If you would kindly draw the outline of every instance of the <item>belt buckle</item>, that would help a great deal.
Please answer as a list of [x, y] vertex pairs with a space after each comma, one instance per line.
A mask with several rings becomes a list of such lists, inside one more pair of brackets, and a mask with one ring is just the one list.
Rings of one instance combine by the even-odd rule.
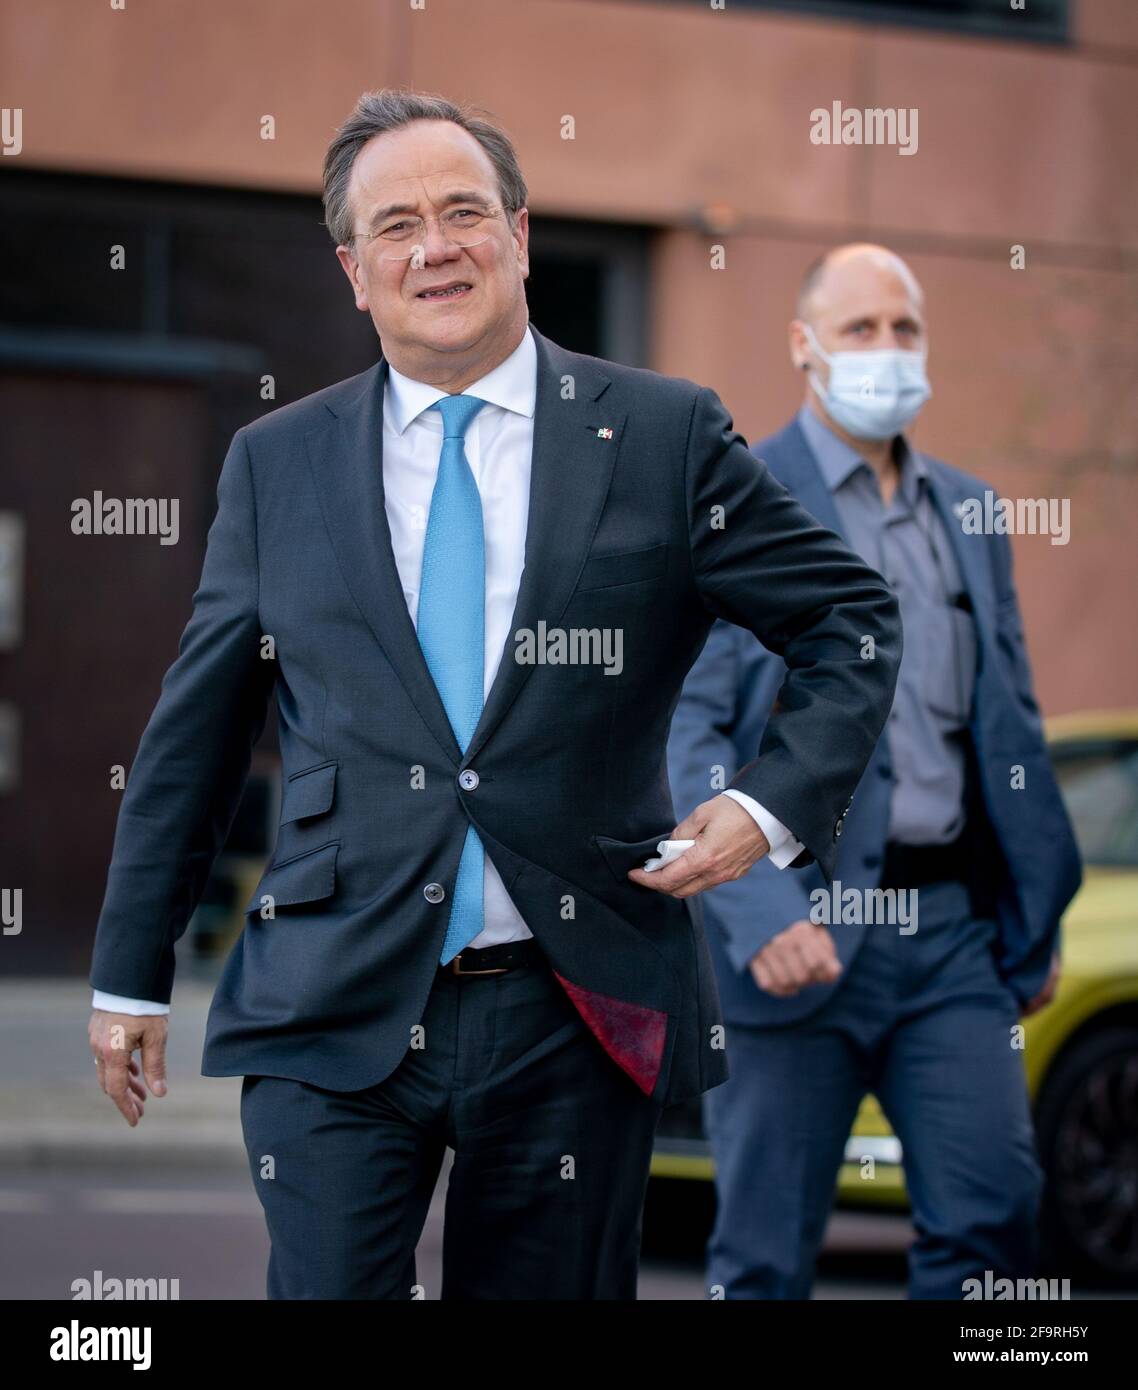
[[498, 967], [479, 970], [465, 970], [461, 968], [461, 958], [463, 953], [461, 950], [453, 959], [450, 965], [453, 974], [457, 976], [480, 976], [507, 973], [511, 967]]

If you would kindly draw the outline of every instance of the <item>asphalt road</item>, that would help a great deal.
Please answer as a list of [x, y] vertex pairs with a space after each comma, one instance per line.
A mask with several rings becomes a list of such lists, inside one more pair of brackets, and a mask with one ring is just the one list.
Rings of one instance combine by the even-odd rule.
[[[130, 1132], [95, 1084], [85, 1036], [90, 993], [83, 981], [0, 981], [0, 1300], [71, 1298], [71, 1282], [102, 1270], [106, 1276], [178, 1279], [182, 1299], [262, 1299], [269, 1243], [247, 1168], [237, 1111], [241, 1078], [203, 1078], [200, 1074], [201, 1041], [211, 988], [207, 982], [180, 985], [169, 1050], [170, 1096], [149, 1102], [143, 1126]], [[912, 1231], [906, 1216], [842, 1212], [832, 1217], [815, 1289], [817, 1298], [895, 1299], [905, 1297], [905, 1253]], [[646, 1300], [701, 1299], [705, 1296], [700, 1222], [668, 1205], [663, 1211], [668, 1244], [650, 1240], [643, 1263], [639, 1297]], [[445, 1168], [419, 1246], [418, 1275], [430, 1298], [439, 1296]]]
[[[4, 1170], [0, 1175], [0, 1300], [72, 1298], [72, 1281], [94, 1275], [178, 1279], [180, 1299], [263, 1299], [268, 1243], [261, 1212], [248, 1173], [232, 1168], [212, 1175], [200, 1169], [120, 1172], [86, 1166]], [[903, 1217], [842, 1213], [832, 1220], [816, 1296], [823, 1298], [900, 1298], [904, 1296], [904, 1252], [911, 1230]], [[698, 1243], [690, 1249], [644, 1259], [639, 1298], [647, 1300], [700, 1299], [705, 1296]], [[438, 1296], [441, 1274], [444, 1171], [420, 1242], [417, 1274], [429, 1298]]]
[[[201, 1047], [212, 984], [191, 977], [179, 984], [168, 1049], [170, 1095], [149, 1101], [142, 1126], [129, 1131], [95, 1083], [86, 1037], [90, 990], [82, 980], [0, 980], [0, 1300], [71, 1297], [71, 1281], [94, 1275], [178, 1279], [182, 1299], [263, 1299], [269, 1242], [247, 1168], [238, 1115], [240, 1078], [203, 1078], [200, 1074]], [[893, 1216], [839, 1215], [832, 1224], [816, 1294], [820, 1297], [903, 1298], [909, 1222]], [[642, 1299], [703, 1299], [702, 1233], [674, 1229], [669, 1210], [669, 1245], [644, 1257], [640, 1290]], [[420, 1241], [417, 1274], [429, 1297], [439, 1296], [446, 1166]]]

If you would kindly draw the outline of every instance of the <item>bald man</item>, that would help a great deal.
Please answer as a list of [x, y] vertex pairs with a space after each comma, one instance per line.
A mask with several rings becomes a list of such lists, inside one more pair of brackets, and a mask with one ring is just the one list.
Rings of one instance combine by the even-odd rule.
[[[1048, 1002], [1058, 980], [1058, 923], [1082, 876], [1074, 839], [1050, 769], [1030, 675], [1006, 535], [964, 535], [959, 517], [963, 500], [982, 496], [986, 484], [916, 450], [905, 435], [931, 393], [926, 373], [928, 337], [922, 291], [907, 264], [883, 247], [858, 244], [835, 249], [807, 271], [789, 334], [790, 359], [804, 379], [805, 403], [789, 426], [753, 448], [797, 501], [883, 575], [900, 600], [905, 646], [892, 712], [843, 820], [833, 887], [812, 867], [782, 874], [765, 864], [703, 896], [726, 1027], [730, 1080], [703, 1098], [717, 1174], [718, 1214], [708, 1253], [708, 1285], [725, 1298], [806, 1298], [852, 1123], [865, 1094], [875, 1093], [900, 1141], [917, 1236], [910, 1257], [910, 1296], [959, 1299], [969, 1277], [1030, 1275], [1041, 1182], [1018, 1042], [1018, 1020]], [[676, 807], [682, 812], [726, 782], [762, 735], [786, 672], [781, 660], [741, 629], [718, 622], [685, 685], [672, 727], [668, 757]], [[861, 1161], [868, 1188], [876, 1169]]]

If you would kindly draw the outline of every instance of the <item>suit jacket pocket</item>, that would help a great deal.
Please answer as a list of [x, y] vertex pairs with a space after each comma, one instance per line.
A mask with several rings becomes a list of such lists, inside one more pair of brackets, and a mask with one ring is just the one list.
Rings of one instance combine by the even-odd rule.
[[577, 591], [605, 588], [634, 583], [656, 578], [664, 574], [666, 569], [667, 549], [666, 542], [649, 547], [630, 551], [591, 555], [586, 561], [576, 588]]
[[282, 792], [281, 824], [325, 814], [333, 804], [337, 762], [329, 761], [294, 773], [285, 781]]
[[637, 887], [627, 877], [628, 870], [642, 868], [646, 859], [656, 856], [658, 843], [662, 840], [669, 838], [671, 827], [667, 826], [649, 838], [637, 841], [629, 842], [598, 834], [592, 835], [592, 841], [606, 861], [615, 878], [621, 883], [629, 887]]
[[267, 869], [245, 909], [246, 913], [261, 909], [263, 897], [272, 898], [274, 908], [321, 900], [332, 895], [336, 884], [336, 863], [340, 842], [336, 840], [273, 865]]

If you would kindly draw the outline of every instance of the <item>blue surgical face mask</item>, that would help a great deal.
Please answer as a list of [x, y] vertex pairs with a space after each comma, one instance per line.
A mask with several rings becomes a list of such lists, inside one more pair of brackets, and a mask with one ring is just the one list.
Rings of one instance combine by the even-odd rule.
[[925, 353], [890, 349], [825, 353], [809, 325], [804, 323], [804, 330], [814, 350], [830, 367], [829, 384], [825, 386], [815, 372], [810, 371], [810, 380], [830, 417], [854, 438], [874, 440], [890, 439], [905, 429], [916, 417], [932, 394], [925, 368]]

